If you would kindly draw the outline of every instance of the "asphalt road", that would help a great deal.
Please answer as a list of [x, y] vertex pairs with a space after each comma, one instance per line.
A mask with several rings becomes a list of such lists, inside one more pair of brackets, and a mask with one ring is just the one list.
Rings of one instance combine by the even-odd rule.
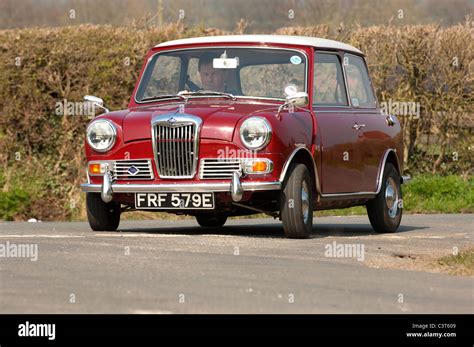
[[[26, 223], [0, 222], [0, 246], [10, 247], [9, 256], [0, 257], [0, 313], [474, 313], [474, 281], [472, 277], [449, 275], [427, 265], [439, 256], [451, 254], [454, 248], [461, 249], [472, 246], [474, 215], [406, 215], [399, 233], [393, 234], [374, 234], [366, 216], [316, 218], [312, 238], [304, 240], [284, 239], [280, 223], [271, 219], [232, 220], [219, 230], [201, 229], [194, 220], [166, 221], [123, 221], [118, 232], [99, 233], [90, 231], [87, 223]], [[13, 247], [27, 244], [37, 248], [37, 259], [13, 257]], [[337, 250], [340, 245], [355, 245], [360, 253], [341, 253], [346, 257], [330, 257], [329, 250]]]

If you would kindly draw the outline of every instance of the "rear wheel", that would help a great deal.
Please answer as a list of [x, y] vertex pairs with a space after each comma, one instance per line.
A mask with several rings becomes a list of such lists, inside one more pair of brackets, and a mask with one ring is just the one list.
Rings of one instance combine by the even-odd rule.
[[395, 232], [398, 228], [400, 224], [402, 216], [402, 197], [400, 176], [393, 164], [387, 163], [384, 170], [381, 189], [374, 199], [370, 200], [367, 204], [367, 210], [369, 219], [372, 226], [375, 231], [380, 233], [389, 232]]
[[295, 164], [290, 170], [289, 176], [284, 185], [281, 195], [281, 216], [284, 232], [288, 238], [308, 238], [312, 230], [313, 220], [313, 203], [314, 205], [312, 182], [309, 171], [304, 164]]
[[99, 193], [86, 193], [86, 199], [87, 215], [90, 226], [92, 230], [97, 231], [114, 231], [117, 229], [120, 222], [121, 208], [120, 203], [112, 201], [108, 203], [103, 202]]
[[196, 219], [198, 223], [201, 227], [221, 227], [226, 223], [227, 217], [226, 215], [219, 213], [203, 213], [195, 216]]

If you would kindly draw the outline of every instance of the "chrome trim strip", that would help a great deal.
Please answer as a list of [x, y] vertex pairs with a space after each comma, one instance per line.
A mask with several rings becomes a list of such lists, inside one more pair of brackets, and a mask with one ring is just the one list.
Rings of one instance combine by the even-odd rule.
[[316, 189], [319, 194], [321, 192], [317, 168], [314, 158], [310, 150], [305, 147], [301, 146], [301, 147], [296, 148], [289, 157], [285, 163], [281, 172], [279, 179], [280, 182], [283, 182], [292, 160], [299, 150], [306, 150], [312, 159], [314, 171], [315, 173], [315, 179]]
[[354, 193], [337, 193], [321, 194], [322, 199], [323, 198], [338, 197], [342, 197], [349, 196], [347, 197], [354, 196], [366, 196], [371, 195], [369, 196], [374, 196], [377, 194], [373, 192], [356, 192]]
[[[366, 109], [362, 108], [356, 109], [348, 108], [344, 107], [343, 109], [335, 110], [329, 110], [321, 109], [324, 107], [313, 107], [313, 111], [316, 113], [350, 113], [354, 114], [354, 115], [363, 113], [365, 115], [369, 115], [380, 116], [380, 112], [372, 108], [370, 109]], [[337, 107], [332, 107], [335, 108]]]
[[388, 155], [392, 152], [394, 153], [397, 160], [397, 168], [399, 171], [399, 166], [398, 157], [395, 149], [392, 148], [387, 150], [386, 151], [383, 158], [382, 164], [378, 173], [377, 180], [377, 189], [375, 193], [376, 194], [378, 194], [380, 191], [382, 186], [382, 182], [383, 174], [385, 167]]
[[[113, 193], [124, 193], [147, 192], [208, 192], [206, 191], [215, 192], [231, 192], [231, 182], [223, 182], [221, 183], [206, 183], [160, 184], [112, 184], [112, 189]], [[268, 182], [242, 182], [242, 187], [244, 192], [249, 191], [256, 191], [277, 190], [281, 190], [281, 182], [277, 181], [272, 181]], [[81, 184], [82, 191], [87, 192], [101, 192], [101, 184]]]

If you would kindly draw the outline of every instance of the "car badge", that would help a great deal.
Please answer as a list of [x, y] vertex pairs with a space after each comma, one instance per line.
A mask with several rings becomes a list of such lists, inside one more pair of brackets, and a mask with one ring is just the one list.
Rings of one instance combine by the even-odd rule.
[[134, 166], [130, 166], [132, 167], [128, 168], [127, 172], [132, 176], [134, 176], [138, 174], [140, 170], [136, 167]]
[[169, 122], [167, 123], [174, 124], [177, 120], [175, 118], [172, 117], [167, 120]]

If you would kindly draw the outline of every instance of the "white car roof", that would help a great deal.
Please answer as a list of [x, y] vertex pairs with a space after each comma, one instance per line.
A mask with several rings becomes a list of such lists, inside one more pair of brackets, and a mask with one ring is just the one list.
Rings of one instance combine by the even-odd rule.
[[337, 41], [326, 39], [313, 37], [282, 35], [229, 35], [225, 36], [214, 36], [200, 37], [181, 39], [164, 42], [157, 45], [154, 47], [165, 47], [169, 46], [190, 44], [211, 43], [233, 43], [237, 42], [254, 43], [273, 43], [288, 44], [312, 46], [318, 48], [325, 48], [348, 51], [360, 54], [364, 54], [360, 50], [350, 45]]

